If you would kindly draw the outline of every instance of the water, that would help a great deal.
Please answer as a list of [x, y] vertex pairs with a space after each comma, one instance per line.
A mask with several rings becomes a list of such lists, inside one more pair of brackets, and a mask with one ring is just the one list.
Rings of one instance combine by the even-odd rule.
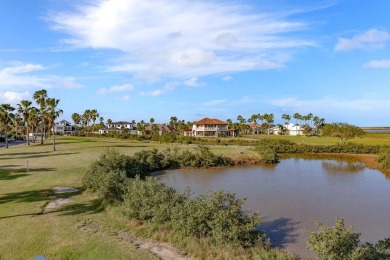
[[376, 242], [380, 239], [390, 236], [390, 181], [379, 171], [366, 168], [363, 164], [355, 161], [340, 159], [335, 160], [312, 158], [308, 159], [298, 158], [283, 159], [279, 164], [272, 167], [236, 167], [220, 169], [182, 169], [163, 172], [158, 178], [167, 184], [181, 191], [189, 186], [197, 195], [210, 189], [215, 190], [223, 190], [236, 193], [238, 197], [247, 197], [246, 207], [255, 210], [261, 210], [262, 224], [260, 228], [266, 230], [274, 245], [284, 250], [292, 252], [304, 257], [312, 257], [313, 253], [306, 248], [306, 242], [307, 232], [315, 230], [315, 221], [320, 221], [327, 225], [334, 225], [336, 216], [344, 218], [346, 225], [354, 225], [354, 232], [362, 233], [361, 242]]
[[390, 129], [367, 129], [369, 130], [364, 130], [365, 132], [372, 133], [390, 133]]

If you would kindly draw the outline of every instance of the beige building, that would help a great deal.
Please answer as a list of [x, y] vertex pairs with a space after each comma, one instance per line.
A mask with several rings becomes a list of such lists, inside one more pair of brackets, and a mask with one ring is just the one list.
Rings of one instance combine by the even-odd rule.
[[204, 118], [200, 120], [193, 123], [193, 125], [191, 129], [187, 129], [184, 131], [184, 135], [186, 136], [201, 137], [212, 137], [235, 136], [234, 134], [234, 130], [228, 128], [228, 123], [225, 122], [218, 119]]

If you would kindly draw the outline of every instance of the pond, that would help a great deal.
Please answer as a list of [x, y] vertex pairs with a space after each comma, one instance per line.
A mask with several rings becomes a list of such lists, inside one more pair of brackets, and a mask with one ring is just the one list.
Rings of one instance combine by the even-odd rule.
[[299, 157], [284, 159], [278, 164], [270, 167], [255, 166], [209, 169], [184, 169], [165, 171], [158, 175], [159, 180], [181, 191], [188, 187], [197, 195], [208, 190], [223, 190], [236, 193], [238, 197], [246, 197], [246, 209], [261, 210], [262, 224], [259, 228], [266, 231], [274, 245], [287, 251], [295, 253], [304, 258], [313, 256], [312, 252], [307, 249], [305, 240], [307, 236], [307, 231], [315, 231], [315, 221], [320, 221], [327, 225], [334, 225], [336, 216], [343, 218], [347, 226], [354, 225], [354, 232], [362, 233], [361, 242], [376, 242], [380, 239], [390, 236], [390, 179], [386, 178], [380, 171], [367, 168], [363, 164], [348, 157], [337, 157], [327, 158], [317, 156], [306, 158]]

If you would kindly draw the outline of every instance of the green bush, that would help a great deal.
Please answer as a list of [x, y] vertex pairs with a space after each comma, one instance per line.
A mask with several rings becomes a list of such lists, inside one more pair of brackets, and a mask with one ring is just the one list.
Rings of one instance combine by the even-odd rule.
[[130, 217], [140, 220], [149, 220], [158, 223], [164, 223], [171, 220], [173, 209], [178, 205], [183, 202], [186, 197], [180, 194], [173, 189], [158, 181], [154, 178], [148, 177], [143, 181], [138, 177], [127, 183], [126, 192], [123, 205], [125, 214]]
[[274, 147], [264, 146], [260, 146], [258, 147], [257, 148], [258, 152], [261, 158], [261, 162], [264, 163], [277, 163], [278, 161], [278, 156]]
[[344, 221], [343, 219], [337, 218], [335, 227], [325, 227], [321, 222], [316, 222], [318, 232], [309, 232], [309, 237], [307, 240], [307, 247], [315, 252], [318, 259], [335, 260], [342, 260], [346, 259], [353, 260], [361, 260], [359, 259], [372, 260], [389, 259], [390, 255], [389, 248], [390, 250], [390, 237], [380, 241], [375, 245], [368, 243], [364, 245], [360, 245], [360, 233], [352, 233], [353, 227], [345, 228]]
[[379, 151], [378, 156], [378, 160], [383, 168], [390, 168], [390, 147], [386, 146], [387, 147], [382, 147]]
[[248, 247], [263, 243], [265, 237], [264, 233], [255, 230], [254, 227], [260, 224], [260, 218], [258, 212], [250, 215], [244, 213], [242, 208], [244, 201], [243, 199], [237, 199], [234, 194], [221, 191], [214, 192], [210, 191], [193, 199], [187, 199], [173, 209], [171, 228], [177, 232], [181, 233], [186, 236], [195, 236], [199, 238], [208, 238], [212, 243], [219, 244], [229, 243], [238, 245]]

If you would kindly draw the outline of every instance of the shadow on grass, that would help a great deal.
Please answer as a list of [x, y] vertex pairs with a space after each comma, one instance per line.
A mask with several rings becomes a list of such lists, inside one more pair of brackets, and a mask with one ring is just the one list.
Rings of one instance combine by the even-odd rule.
[[83, 214], [92, 214], [101, 212], [104, 210], [104, 206], [101, 200], [96, 199], [88, 203], [77, 203], [63, 206], [54, 212], [60, 212], [60, 215], [65, 216]]
[[40, 172], [44, 172], [55, 171], [58, 169], [54, 168], [29, 168], [28, 172], [26, 166], [16, 165], [7, 165], [10, 167], [16, 167], [18, 168], [2, 169], [1, 168], [6, 167], [8, 166], [1, 166], [0, 170], [0, 180], [13, 180], [22, 177], [29, 176], [30, 174], [28, 173]]
[[76, 192], [69, 193], [55, 194], [53, 189], [43, 189], [41, 190], [36, 190], [28, 191], [13, 193], [9, 193], [4, 195], [0, 197], [0, 204], [2, 204], [12, 202], [29, 202], [48, 201], [59, 198], [69, 198], [80, 194], [84, 191], [81, 189]]
[[11, 173], [7, 171], [0, 171], [0, 181], [3, 180], [12, 180], [22, 177], [28, 176], [30, 174], [25, 173], [19, 174]]
[[259, 225], [256, 229], [260, 231], [264, 231], [270, 239], [273, 246], [279, 248], [285, 248], [287, 244], [295, 243], [298, 236], [296, 232], [296, 227], [300, 222], [293, 221], [291, 218], [282, 217], [271, 221], [263, 221], [261, 225]]
[[[79, 153], [75, 152], [59, 153], [57, 152], [46, 152], [48, 153], [34, 154], [28, 153], [24, 153], [24, 156], [12, 157], [0, 158], [5, 160], [10, 159], [30, 159], [46, 157], [50, 157], [66, 155], [78, 154]], [[10, 154], [8, 155], [12, 155], [14, 154]]]
[[[12, 156], [27, 155], [38, 155], [51, 153], [48, 151], [44, 152], [32, 152], [16, 153], [4, 153], [0, 154], [0, 156]], [[4, 159], [3, 157], [2, 159]]]

